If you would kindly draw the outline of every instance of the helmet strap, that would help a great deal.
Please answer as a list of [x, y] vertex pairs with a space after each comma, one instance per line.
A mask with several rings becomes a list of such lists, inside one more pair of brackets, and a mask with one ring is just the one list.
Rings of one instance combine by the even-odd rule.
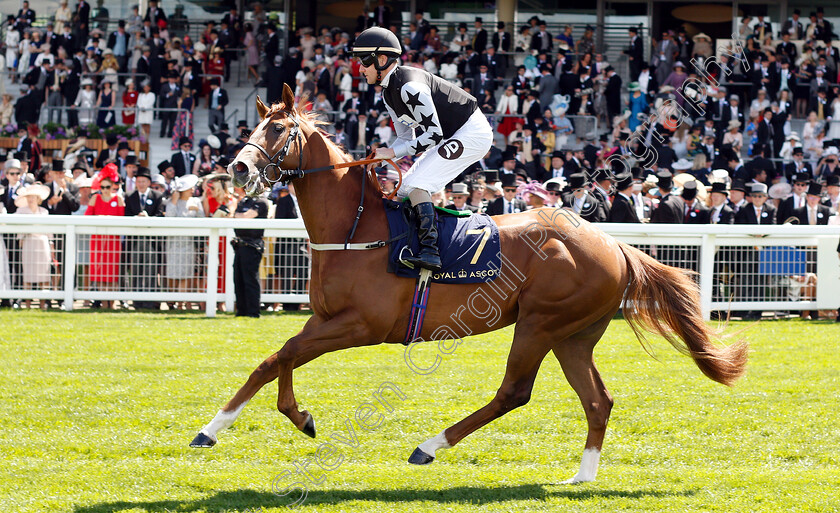
[[374, 66], [377, 71], [376, 83], [378, 84], [381, 83], [382, 78], [382, 72], [391, 66], [397, 59], [388, 55], [386, 62], [384, 66], [379, 66], [378, 58]]

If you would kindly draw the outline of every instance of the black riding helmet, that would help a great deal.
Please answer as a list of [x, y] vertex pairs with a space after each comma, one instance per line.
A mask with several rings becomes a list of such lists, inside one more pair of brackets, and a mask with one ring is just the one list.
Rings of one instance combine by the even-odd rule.
[[[377, 82], [381, 80], [381, 72], [386, 69], [402, 55], [402, 47], [396, 35], [389, 30], [379, 27], [372, 27], [364, 31], [357, 37], [352, 50], [352, 54], [360, 59], [363, 65], [366, 67], [374, 66], [378, 73], [377, 78]], [[380, 67], [378, 61], [378, 55], [384, 55], [389, 58], [384, 66]]]

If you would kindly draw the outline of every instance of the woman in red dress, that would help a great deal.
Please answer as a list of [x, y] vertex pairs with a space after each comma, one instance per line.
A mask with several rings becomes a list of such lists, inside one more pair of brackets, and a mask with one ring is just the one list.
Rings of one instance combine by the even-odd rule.
[[[116, 290], [120, 277], [119, 269], [121, 252], [120, 245], [120, 235], [101, 235], [93, 234], [90, 239], [90, 281], [103, 290]], [[99, 182], [100, 193], [92, 196], [87, 209], [85, 215], [123, 216], [125, 208], [123, 200], [120, 196], [116, 195], [116, 183], [112, 177], [108, 176], [102, 178]], [[113, 308], [113, 301], [104, 301], [103, 304], [107, 310]]]
[[122, 125], [132, 126], [135, 124], [136, 112], [136, 106], [139, 94], [132, 79], [128, 79], [126, 82], [126, 90], [123, 94], [122, 98], [123, 104], [125, 108], [122, 112]]
[[[211, 75], [218, 76], [220, 79], [224, 77], [224, 70], [225, 62], [223, 56], [222, 58], [223, 49], [219, 47], [215, 47], [212, 53], [208, 58], [206, 62], [206, 74]], [[209, 97], [210, 79], [216, 78], [212, 76], [210, 77], [205, 77], [203, 81], [204, 88], [206, 88], [205, 95], [208, 99], [208, 106], [210, 99]]]

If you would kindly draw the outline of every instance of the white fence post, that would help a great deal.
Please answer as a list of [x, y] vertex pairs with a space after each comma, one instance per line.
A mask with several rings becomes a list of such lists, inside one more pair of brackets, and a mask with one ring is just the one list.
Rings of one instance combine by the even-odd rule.
[[70, 223], [66, 228], [64, 246], [64, 260], [61, 264], [63, 268], [64, 290], [64, 305], [65, 311], [72, 311], [73, 308], [76, 272], [76, 226]]
[[219, 228], [212, 228], [208, 240], [208, 268], [206, 273], [207, 277], [206, 302], [205, 312], [207, 317], [216, 317], [216, 308], [218, 280], [219, 250]]
[[233, 273], [233, 266], [234, 252], [231, 243], [235, 234], [233, 229], [227, 228], [229, 229], [225, 229], [227, 241], [226, 239], [228, 255], [225, 264], [225, 294], [224, 298], [225, 302], [225, 311], [229, 313], [234, 313], [234, 305], [235, 295]]
[[700, 271], [699, 275], [700, 281], [700, 287], [701, 309], [703, 317], [706, 321], [710, 320], [712, 298], [714, 283], [714, 261], [716, 250], [716, 235], [707, 233], [702, 235], [700, 251]]

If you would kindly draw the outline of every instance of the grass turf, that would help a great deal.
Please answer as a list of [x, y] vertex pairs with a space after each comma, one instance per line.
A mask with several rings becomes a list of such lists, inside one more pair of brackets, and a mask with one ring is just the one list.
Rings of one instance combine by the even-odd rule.
[[[295, 388], [299, 403], [314, 414], [319, 438], [305, 438], [275, 408], [276, 382], [269, 385], [253, 399], [232, 429], [220, 433], [219, 445], [211, 449], [189, 449], [188, 442], [241, 385], [254, 367], [304, 325], [306, 314], [245, 319], [156, 314], [1, 312], [0, 383], [0, 511], [120, 512], [285, 511], [301, 490], [280, 497], [271, 492], [299, 481], [308, 489], [302, 511], [838, 511], [840, 415], [836, 406], [840, 332], [834, 323], [786, 321], [750, 325], [744, 335], [752, 345], [749, 373], [732, 391], [712, 382], [662, 340], [653, 342], [659, 361], [647, 357], [624, 322], [615, 320], [596, 350], [596, 360], [615, 401], [597, 482], [574, 486], [557, 484], [576, 473], [586, 432], [583, 410], [552, 355], [544, 362], [530, 403], [481, 429], [450, 450], [440, 451], [434, 464], [418, 468], [404, 462], [415, 446], [488, 402], [502, 378], [512, 328], [467, 340], [426, 376], [413, 373], [404, 362], [402, 346], [363, 348], [329, 354], [297, 370]], [[381, 425], [363, 430], [353, 415], [361, 404], [378, 404], [372, 394], [386, 381], [397, 385], [406, 399], [384, 394], [394, 411], [379, 409]], [[314, 461], [320, 443], [332, 441], [337, 451], [324, 460], [335, 469], [324, 471]], [[358, 441], [353, 450], [330, 437], [347, 434], [350, 421]], [[413, 358], [420, 364], [433, 361], [436, 347], [428, 343]], [[312, 483], [296, 472], [307, 464]]]

